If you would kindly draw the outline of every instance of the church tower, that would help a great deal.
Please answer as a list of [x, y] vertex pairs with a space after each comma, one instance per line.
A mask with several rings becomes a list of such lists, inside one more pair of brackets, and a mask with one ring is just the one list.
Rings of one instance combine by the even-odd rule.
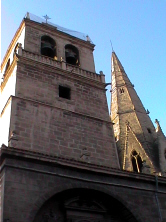
[[[51, 23], [32, 14], [28, 13], [20, 25], [8, 49], [1, 65], [2, 75], [0, 102], [0, 150], [1, 176], [0, 221], [5, 222], [134, 222], [157, 222], [166, 219], [166, 208], [165, 204], [166, 194], [166, 177], [157, 177], [161, 164], [154, 159], [160, 158], [164, 172], [164, 160], [162, 156], [165, 144], [165, 140], [158, 122], [158, 129], [156, 133], [153, 125], [115, 53], [112, 56], [112, 96], [111, 119], [109, 115], [106, 97], [106, 88], [104, 73], [96, 74], [93, 55], [94, 45], [88, 35], [73, 31]], [[156, 144], [160, 144], [160, 154], [156, 154]]]
[[[9, 48], [2, 64], [3, 80], [1, 87], [2, 95], [1, 111], [3, 110], [1, 118], [2, 124], [7, 126], [2, 131], [2, 142], [7, 146], [27, 151], [37, 152], [58, 157], [73, 159], [78, 161], [107, 166], [115, 168], [119, 168], [111, 122], [109, 118], [105, 92], [105, 84], [104, 75], [95, 73], [95, 68], [93, 56], [94, 45], [90, 42], [90, 38], [86, 37], [79, 33], [81, 37], [79, 38], [71, 33], [66, 33], [66, 30], [60, 27], [52, 26], [46, 23], [37, 23], [32, 15], [28, 15], [21, 24]], [[3, 124], [7, 120], [8, 125]]]

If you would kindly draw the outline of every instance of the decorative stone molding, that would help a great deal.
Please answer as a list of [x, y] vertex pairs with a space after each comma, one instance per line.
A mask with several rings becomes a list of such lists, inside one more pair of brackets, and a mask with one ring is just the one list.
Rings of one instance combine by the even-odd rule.
[[74, 73], [87, 78], [92, 79], [98, 82], [105, 83], [105, 75], [103, 73], [101, 74], [94, 73], [80, 68], [81, 67], [74, 66], [69, 64], [65, 62], [63, 58], [61, 58], [61, 61], [55, 60], [51, 58], [47, 57], [37, 54], [23, 50], [21, 45], [20, 44], [18, 55], [23, 57], [26, 58], [30, 59], [34, 61], [41, 62], [41, 63], [49, 65], [53, 67], [59, 68], [70, 72], [72, 71]]

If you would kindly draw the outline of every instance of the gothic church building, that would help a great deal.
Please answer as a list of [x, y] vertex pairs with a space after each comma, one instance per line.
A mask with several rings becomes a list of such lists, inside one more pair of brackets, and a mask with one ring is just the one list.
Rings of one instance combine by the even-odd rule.
[[6, 222], [147, 222], [166, 222], [166, 138], [163, 133], [158, 120], [156, 120], [156, 129], [136, 92], [115, 52], [112, 52], [111, 110], [109, 115], [105, 89], [106, 85], [104, 73], [96, 74], [93, 54], [94, 46], [89, 37], [47, 22], [28, 12], [20, 25], [6, 53], [1, 66], [2, 75], [0, 101], [0, 122], [1, 188], [1, 221]]

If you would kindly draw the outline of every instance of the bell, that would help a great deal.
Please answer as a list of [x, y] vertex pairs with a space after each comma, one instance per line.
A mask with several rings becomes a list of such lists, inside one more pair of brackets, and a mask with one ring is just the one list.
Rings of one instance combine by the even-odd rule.
[[71, 52], [66, 52], [66, 62], [73, 65], [76, 65], [77, 59], [75, 55], [75, 53], [74, 53], [70, 51]]
[[45, 56], [47, 56], [53, 58], [54, 58], [54, 51], [51, 44], [48, 42], [44, 42], [43, 44], [42, 42], [41, 50], [41, 54]]

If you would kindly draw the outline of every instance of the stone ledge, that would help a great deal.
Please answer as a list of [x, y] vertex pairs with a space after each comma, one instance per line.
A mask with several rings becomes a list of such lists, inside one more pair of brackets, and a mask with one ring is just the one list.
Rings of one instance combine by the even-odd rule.
[[[32, 151], [18, 148], [8, 147], [3, 144], [0, 150], [1, 162], [1, 170], [3, 169], [6, 164], [4, 160], [5, 160], [5, 155], [8, 156], [12, 156], [16, 158], [23, 159], [28, 159], [32, 161], [34, 161], [33, 160], [57, 165], [62, 166], [66, 166], [72, 168], [76, 168], [79, 170], [85, 170], [91, 172], [97, 172], [98, 174], [102, 174], [106, 175], [104, 177], [110, 176], [125, 180], [128, 179], [132, 184], [132, 181], [140, 183], [143, 181], [143, 182], [148, 184], [150, 183], [154, 188], [154, 189], [151, 189], [147, 188], [145, 189], [151, 191], [155, 191], [155, 175], [143, 174], [136, 173], [113, 168], [104, 166], [102, 166], [95, 164], [87, 163], [83, 161], [78, 161], [73, 159], [65, 158], [59, 156], [53, 155], [49, 155], [46, 153]], [[166, 184], [166, 178], [164, 177], [158, 177], [159, 186], [165, 186]], [[139, 189], [143, 190], [146, 188], [141, 187], [135, 187], [134, 185], [133, 189]], [[120, 186], [126, 186], [132, 188], [132, 186], [128, 185], [128, 181], [126, 185], [120, 184], [117, 185]], [[158, 190], [159, 193], [163, 193], [162, 188], [161, 190], [162, 191]]]

